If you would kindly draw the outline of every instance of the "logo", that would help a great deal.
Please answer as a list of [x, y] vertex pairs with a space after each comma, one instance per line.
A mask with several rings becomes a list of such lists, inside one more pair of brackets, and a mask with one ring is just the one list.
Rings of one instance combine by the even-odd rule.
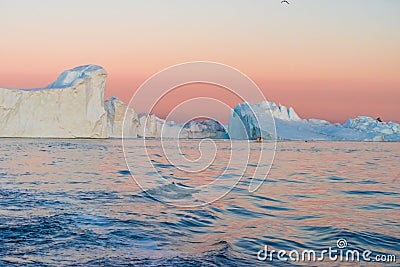
[[328, 249], [316, 250], [311, 249], [297, 250], [295, 249], [288, 251], [282, 249], [278, 250], [272, 249], [264, 244], [264, 248], [258, 251], [257, 258], [260, 261], [271, 261], [298, 262], [322, 262], [326, 261], [355, 262], [365, 261], [366, 262], [380, 262], [384, 263], [391, 262], [396, 262], [396, 255], [390, 254], [373, 254], [373, 252], [369, 250], [365, 250], [361, 251], [356, 249], [349, 249], [348, 244], [346, 239], [341, 238], [336, 241], [336, 247], [329, 247]]

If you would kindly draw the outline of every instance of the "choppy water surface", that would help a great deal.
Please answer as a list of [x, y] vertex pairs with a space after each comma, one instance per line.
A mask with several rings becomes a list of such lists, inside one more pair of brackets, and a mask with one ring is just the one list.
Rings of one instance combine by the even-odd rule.
[[[248, 179], [244, 179], [225, 197], [208, 205], [196, 208], [176, 208], [162, 204], [143, 192], [133, 181], [125, 164], [120, 140], [54, 140], [0, 139], [0, 266], [192, 266], [300, 265], [306, 263], [263, 262], [257, 261], [257, 252], [267, 244], [271, 249], [297, 250], [308, 249], [320, 250], [335, 246], [338, 238], [346, 239], [350, 248], [362, 251], [367, 249], [375, 253], [395, 254], [399, 263], [400, 225], [399, 219], [400, 197], [400, 143], [294, 142], [278, 142], [275, 160], [270, 175], [256, 193], [248, 193]], [[214, 167], [191, 178], [176, 170], [164, 160], [157, 149], [159, 141], [149, 141], [151, 156], [164, 178], [188, 187], [206, 183], [221, 171], [218, 166], [227, 159], [223, 154], [216, 159]], [[178, 192], [183, 188], [172, 185], [152, 188], [152, 195], [172, 194], [180, 198], [196, 198], [195, 194]], [[182, 145], [188, 157], [197, 158], [196, 141], [183, 141]], [[144, 154], [130, 155], [131, 159], [138, 162], [138, 169], [145, 158]], [[217, 141], [218, 148], [229, 152], [229, 142]], [[143, 142], [132, 140], [126, 145], [139, 147]], [[250, 160], [248, 168], [255, 168], [255, 163]], [[257, 149], [257, 144], [251, 144], [252, 149]]]

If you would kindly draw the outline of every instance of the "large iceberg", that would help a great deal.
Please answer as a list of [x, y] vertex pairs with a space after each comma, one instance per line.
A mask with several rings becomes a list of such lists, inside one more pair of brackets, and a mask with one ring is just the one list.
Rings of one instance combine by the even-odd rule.
[[301, 119], [292, 107], [287, 108], [283, 105], [265, 101], [260, 103], [242, 103], [233, 108], [228, 127], [210, 119], [194, 120], [181, 124], [161, 119], [153, 114], [138, 114], [130, 107], [117, 98], [112, 96], [109, 100], [104, 101], [104, 95], [107, 72], [101, 67], [94, 65], [86, 65], [63, 72], [56, 81], [45, 87], [36, 89], [10, 89], [0, 88], [0, 137], [59, 138], [106, 138], [110, 137], [121, 138], [213, 138], [254, 139], [261, 136], [266, 139], [297, 140], [337, 140], [372, 141], [400, 141], [400, 125], [393, 122], [384, 122], [363, 116], [347, 120], [345, 124], [333, 123], [317, 119]]
[[107, 73], [102, 67], [94, 65], [86, 65], [63, 72], [54, 83], [42, 88], [28, 90], [0, 88], [0, 137], [28, 137], [51, 138], [108, 138], [107, 123], [107, 116], [104, 107], [104, 93]]
[[[270, 102], [255, 103], [257, 104], [247, 103], [239, 104], [233, 110], [228, 127], [230, 136], [235, 139], [255, 139], [260, 136], [266, 139], [295, 140], [337, 140], [360, 141], [400, 141], [400, 125], [393, 122], [381, 122], [366, 116], [361, 116], [355, 119], [348, 119], [345, 124], [331, 123], [325, 120], [313, 119], [301, 119], [293, 109]], [[276, 128], [276, 136], [274, 139], [274, 132]], [[270, 120], [273, 116], [273, 122]]]

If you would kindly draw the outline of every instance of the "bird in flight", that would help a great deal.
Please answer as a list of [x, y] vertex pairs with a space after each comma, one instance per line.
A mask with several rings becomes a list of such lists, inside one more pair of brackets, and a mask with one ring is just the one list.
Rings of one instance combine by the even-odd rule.
[[281, 4], [285, 3], [290, 4], [287, 0], [283, 0], [282, 2], [281, 0]]

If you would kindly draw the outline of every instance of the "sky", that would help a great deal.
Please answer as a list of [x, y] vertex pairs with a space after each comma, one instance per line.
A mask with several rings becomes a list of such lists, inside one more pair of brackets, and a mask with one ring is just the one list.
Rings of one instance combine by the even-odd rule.
[[[277, 0], [87, 0], [0, 0], [0, 88], [37, 88], [51, 83], [62, 71], [79, 65], [94, 64], [103, 66], [108, 72], [106, 98], [114, 95], [126, 102], [130, 100], [136, 89], [150, 76], [172, 65], [196, 60], [219, 62], [236, 68], [251, 78], [260, 88], [268, 100], [294, 107], [300, 117], [325, 119], [335, 122], [344, 122], [347, 118], [364, 115], [400, 122], [400, 0], [289, 0], [290, 5], [282, 4]], [[232, 106], [241, 101], [218, 87], [209, 85], [187, 85], [179, 88], [160, 102], [155, 111], [158, 116], [165, 117], [172, 108], [186, 99], [199, 96], [213, 96]], [[177, 121], [183, 118], [176, 113], [173, 119]]]

